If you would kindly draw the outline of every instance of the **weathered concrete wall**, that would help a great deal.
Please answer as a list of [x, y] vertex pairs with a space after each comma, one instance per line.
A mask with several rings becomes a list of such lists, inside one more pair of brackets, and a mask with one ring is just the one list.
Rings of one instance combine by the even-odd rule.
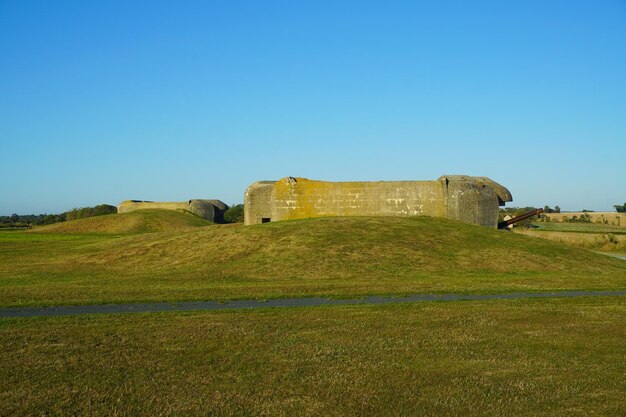
[[246, 191], [244, 199], [244, 216], [246, 225], [261, 223], [265, 221], [275, 221], [313, 217], [334, 216], [401, 216], [424, 215], [436, 217], [447, 217], [470, 223], [493, 227], [497, 227], [498, 211], [499, 206], [512, 199], [507, 189], [489, 179], [482, 177], [454, 176], [443, 176], [435, 181], [391, 181], [369, 182], [328, 182], [289, 177], [274, 182], [268, 181], [254, 183]]
[[267, 219], [272, 219], [272, 192], [275, 181], [260, 181], [254, 183], [247, 188], [244, 197], [244, 218], [245, 224], [254, 224], [263, 223]]
[[156, 209], [179, 210], [186, 210], [188, 206], [188, 202], [158, 202], [146, 201], [132, 200], [128, 200], [123, 202], [118, 205], [118, 213], [122, 213], [129, 212], [137, 210], [146, 209]]
[[444, 200], [447, 209], [447, 213], [445, 217], [462, 221], [466, 223], [497, 227], [499, 207], [508, 201], [513, 201], [509, 191], [499, 184], [485, 177], [453, 176], [442, 176], [437, 180], [446, 184], [446, 189]]
[[211, 221], [219, 223], [223, 222], [223, 214], [229, 207], [219, 200], [209, 200], [193, 199], [182, 202], [156, 202], [148, 201], [128, 200], [123, 202], [118, 205], [118, 213], [123, 213], [137, 210], [148, 209], [162, 209], [180, 211], [186, 211]]
[[329, 182], [308, 180], [303, 178], [286, 178], [275, 183], [272, 204], [272, 212], [273, 216], [282, 220], [309, 217], [334, 216], [365, 216], [388, 215], [394, 216], [401, 215], [408, 216], [421, 214], [441, 217], [445, 214], [439, 201], [442, 183], [425, 181], [415, 182], [406, 181], [380, 182]]

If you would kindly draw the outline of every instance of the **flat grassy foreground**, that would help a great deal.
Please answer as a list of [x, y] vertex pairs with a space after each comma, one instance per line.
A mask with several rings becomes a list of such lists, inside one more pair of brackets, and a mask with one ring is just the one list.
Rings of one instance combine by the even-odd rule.
[[323, 416], [342, 415], [375, 416], [421, 415], [542, 416], [626, 415], [626, 297], [596, 297], [592, 298], [429, 303], [376, 306], [329, 307], [185, 313], [140, 314], [0, 320], [0, 415], [210, 415]]
[[[126, 215], [113, 215], [62, 224], [30, 231], [0, 232], [0, 306], [18, 306], [166, 301], [216, 300], [314, 296], [350, 297], [377, 294], [394, 295], [435, 292], [487, 292], [626, 289], [626, 262], [545, 240], [465, 224], [450, 220], [419, 217], [326, 218], [271, 223], [253, 226], [209, 224], [188, 214], [159, 210], [147, 210]], [[150, 223], [151, 227], [128, 227], [129, 222]]]

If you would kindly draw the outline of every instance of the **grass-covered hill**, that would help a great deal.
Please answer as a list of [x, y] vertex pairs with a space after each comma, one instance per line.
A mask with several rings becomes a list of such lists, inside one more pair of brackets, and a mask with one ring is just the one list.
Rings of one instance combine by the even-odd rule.
[[120, 234], [135, 234], [155, 232], [161, 232], [182, 231], [191, 228], [211, 225], [213, 223], [192, 214], [178, 211], [153, 209], [151, 210], [143, 210], [119, 214], [113, 214], [68, 221], [35, 228], [33, 231], [37, 233], [97, 233]]
[[[479, 409], [482, 415], [623, 415], [625, 297], [613, 297], [524, 299], [463, 302], [260, 309], [243, 311], [189, 312], [0, 319], [0, 390], [6, 415], [81, 414], [174, 415], [475, 415]], [[239, 225], [203, 225], [180, 213], [147, 211], [103, 217], [101, 222], [67, 222], [62, 229], [0, 232], [0, 306], [289, 297], [318, 295], [345, 296], [426, 292], [496, 292], [626, 288], [626, 262], [546, 240], [434, 218], [327, 218], [271, 223], [246, 227]], [[144, 226], [128, 227], [132, 220]]]
[[[544, 273], [585, 271], [594, 273], [622, 265], [612, 259], [547, 241], [529, 238], [502, 231], [469, 225], [450, 220], [421, 217], [411, 218], [373, 217], [369, 218], [323, 218], [280, 222], [248, 227], [237, 225], [213, 227], [186, 231], [182, 233], [137, 236], [107, 241], [98, 245], [98, 260], [121, 267], [142, 267], [157, 271], [167, 268], [210, 270], [219, 275], [281, 278], [294, 277], [314, 279], [321, 276], [337, 278], [354, 278], [369, 275], [373, 277], [415, 275], [428, 275], [446, 273], [515, 273], [538, 272]], [[96, 261], [94, 256], [89, 261]]]
[[[0, 232], [0, 301], [5, 305], [255, 298], [322, 295], [337, 296], [354, 296], [370, 294], [402, 294], [420, 292], [485, 292], [581, 289], [626, 289], [626, 262], [546, 240], [465, 224], [451, 220], [420, 217], [325, 218], [280, 222], [245, 227], [239, 224], [202, 226], [204, 221], [181, 213], [162, 211], [140, 211], [122, 215], [107, 216], [55, 225], [64, 229], [45, 228], [45, 232]], [[121, 236], [92, 233], [104, 231], [114, 233], [138, 232]], [[162, 232], [142, 233], [159, 228]], [[163, 226], [171, 218], [177, 222]]]

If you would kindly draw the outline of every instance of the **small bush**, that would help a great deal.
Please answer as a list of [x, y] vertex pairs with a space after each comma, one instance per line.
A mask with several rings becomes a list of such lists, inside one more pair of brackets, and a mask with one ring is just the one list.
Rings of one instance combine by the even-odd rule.
[[115, 206], [104, 204], [100, 204], [102, 205], [98, 205], [93, 208], [93, 216], [97, 216], [104, 215], [113, 214], [117, 213], [117, 209]]
[[238, 204], [232, 206], [224, 212], [224, 219], [225, 223], [238, 223], [244, 221], [244, 204]]
[[64, 217], [60, 215], [53, 214], [49, 214], [44, 217], [43, 224], [46, 225], [64, 221]]
[[592, 223], [592, 218], [588, 213], [584, 213], [579, 217], [575, 215], [570, 218], [566, 217], [567, 216], [563, 217], [563, 222], [568, 223]]
[[117, 213], [117, 207], [105, 204], [101, 204], [94, 207], [90, 207], [76, 208], [72, 210], [65, 213], [66, 219], [69, 220], [73, 220], [91, 217], [102, 215], [111, 214]]

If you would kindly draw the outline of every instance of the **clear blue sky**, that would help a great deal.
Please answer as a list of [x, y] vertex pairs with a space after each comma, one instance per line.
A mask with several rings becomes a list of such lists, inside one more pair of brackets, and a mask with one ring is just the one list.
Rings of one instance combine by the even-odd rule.
[[434, 179], [444, 173], [488, 176], [511, 189], [515, 206], [559, 205], [566, 210], [588, 209], [609, 210], [626, 198], [626, 1], [434, 1], [430, 2], [334, 1], [144, 1], [0, 1], [0, 214], [60, 212], [76, 207], [134, 199], [175, 201], [191, 198], [218, 198], [228, 203], [242, 202], [245, 186], [257, 180], [296, 176], [335, 181], [364, 180]]

